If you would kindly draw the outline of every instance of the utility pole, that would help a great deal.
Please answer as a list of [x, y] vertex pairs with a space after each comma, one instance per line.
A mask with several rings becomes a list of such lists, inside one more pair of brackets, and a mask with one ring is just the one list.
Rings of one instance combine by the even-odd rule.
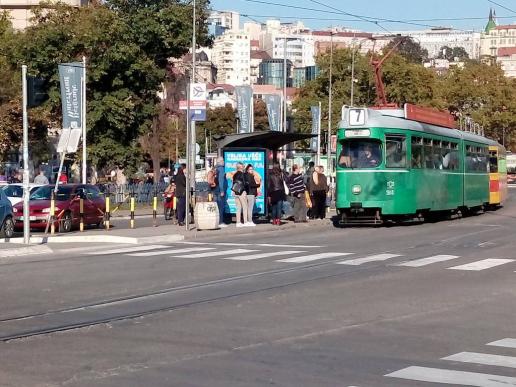
[[87, 57], [83, 56], [83, 65], [82, 88], [82, 142], [82, 184], [87, 184], [87, 154], [86, 123], [86, 58]]
[[195, 172], [196, 166], [195, 162], [196, 158], [195, 152], [196, 134], [195, 122], [191, 116], [192, 112], [190, 108], [190, 102], [191, 98], [190, 91], [193, 83], [195, 83], [196, 64], [196, 0], [193, 0], [192, 34], [192, 71], [188, 93], [188, 107], [187, 111], [188, 117], [188, 128], [191, 133], [187, 133], [188, 144], [187, 145], [187, 175], [186, 206], [185, 227], [187, 231], [189, 230], [190, 216], [190, 206], [193, 195], [195, 191]]
[[24, 244], [30, 244], [30, 239], [29, 198], [29, 164], [28, 159], [29, 155], [28, 148], [28, 124], [27, 101], [27, 66], [22, 64], [22, 89], [23, 99], [22, 103], [23, 125], [23, 164], [24, 168], [23, 177], [23, 224]]
[[352, 57], [351, 76], [351, 82], [350, 101], [350, 106], [353, 107], [354, 105], [354, 75], [355, 55], [355, 45], [354, 47], [355, 40], [353, 40], [352, 49]]
[[328, 123], [327, 146], [327, 163], [328, 173], [331, 174], [331, 143], [332, 121], [332, 76], [333, 54], [333, 28], [330, 33], [330, 58], [329, 81], [329, 92]]
[[283, 83], [283, 132], [287, 132], [287, 93], [286, 95], [287, 87], [287, 37], [285, 34], [284, 43], [284, 55], [283, 72], [284, 76]]

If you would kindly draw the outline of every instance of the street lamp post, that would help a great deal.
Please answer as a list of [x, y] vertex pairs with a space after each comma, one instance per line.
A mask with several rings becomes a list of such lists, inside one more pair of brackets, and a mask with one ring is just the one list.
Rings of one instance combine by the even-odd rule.
[[329, 81], [329, 90], [328, 113], [328, 123], [327, 146], [327, 169], [329, 174], [331, 174], [331, 136], [332, 128], [331, 130], [332, 124], [332, 76], [333, 54], [333, 29], [330, 33], [330, 58]]
[[287, 96], [286, 92], [287, 88], [287, 37], [285, 34], [284, 43], [284, 54], [283, 73], [284, 77], [283, 82], [283, 132], [287, 132]]

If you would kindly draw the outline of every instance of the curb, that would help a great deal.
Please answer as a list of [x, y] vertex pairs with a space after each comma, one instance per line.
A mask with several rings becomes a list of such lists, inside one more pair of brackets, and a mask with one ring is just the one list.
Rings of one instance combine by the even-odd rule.
[[[178, 234], [167, 235], [146, 237], [128, 237], [113, 235], [79, 235], [67, 236], [33, 237], [30, 238], [30, 244], [46, 244], [69, 243], [101, 243], [124, 244], [138, 244], [157, 243], [174, 242], [183, 240], [185, 236]], [[19, 244], [23, 244], [23, 238], [11, 238], [8, 243]], [[19, 250], [22, 248], [16, 248], [15, 250]]]

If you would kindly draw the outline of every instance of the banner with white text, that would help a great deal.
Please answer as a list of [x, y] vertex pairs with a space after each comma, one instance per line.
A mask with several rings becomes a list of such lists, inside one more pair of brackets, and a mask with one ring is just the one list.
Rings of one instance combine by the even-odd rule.
[[75, 62], [73, 63], [65, 63], [59, 65], [59, 73], [62, 105], [63, 129], [73, 129], [82, 128], [82, 108], [83, 104], [82, 97], [82, 78], [84, 70], [83, 64], [79, 62]]
[[281, 97], [278, 95], [274, 95], [268, 94], [270, 95], [264, 95], [264, 101], [266, 105], [269, 125], [271, 131], [280, 131], [280, 121], [281, 101]]
[[239, 122], [238, 133], [249, 133], [253, 131], [252, 124], [252, 113], [251, 109], [253, 108], [253, 89], [249, 86], [235, 86], [235, 92], [237, 100], [237, 109], [239, 118]]

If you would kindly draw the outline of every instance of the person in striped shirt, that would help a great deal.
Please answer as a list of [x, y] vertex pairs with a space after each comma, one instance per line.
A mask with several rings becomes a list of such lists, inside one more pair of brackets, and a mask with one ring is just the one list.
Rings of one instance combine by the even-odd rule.
[[305, 199], [305, 187], [304, 178], [300, 171], [300, 167], [295, 163], [292, 168], [292, 173], [289, 179], [288, 185], [290, 193], [293, 199], [294, 204], [293, 206], [294, 220], [296, 223], [303, 222], [307, 222], [307, 209]]

